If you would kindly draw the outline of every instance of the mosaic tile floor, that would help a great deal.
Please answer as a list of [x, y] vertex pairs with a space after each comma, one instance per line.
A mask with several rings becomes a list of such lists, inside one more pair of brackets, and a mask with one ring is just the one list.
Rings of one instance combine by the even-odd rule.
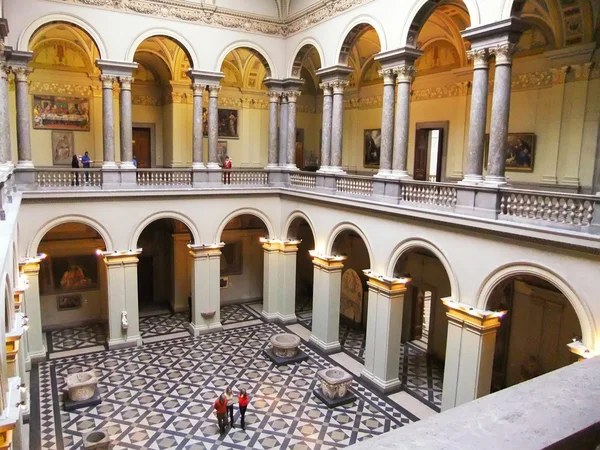
[[79, 349], [105, 345], [107, 337], [106, 328], [105, 324], [93, 324], [93, 325], [57, 330], [46, 331], [46, 337], [49, 353]]
[[[257, 449], [276, 448], [309, 449], [340, 448], [407, 424], [417, 419], [412, 414], [395, 404], [374, 394], [357, 381], [352, 384], [357, 400], [351, 404], [331, 410], [314, 397], [312, 391], [317, 385], [316, 370], [336, 364], [327, 358], [302, 345], [310, 359], [300, 364], [277, 367], [264, 357], [262, 351], [268, 344], [268, 338], [283, 329], [275, 324], [259, 324], [202, 336], [182, 338], [145, 344], [141, 347], [67, 357], [39, 364], [42, 449], [81, 449], [81, 435], [92, 428], [107, 428], [115, 443], [114, 450], [129, 449]], [[93, 368], [99, 378], [103, 401], [100, 406], [80, 409], [70, 413], [63, 411], [62, 394], [66, 374]], [[230, 384], [235, 390], [246, 388], [252, 399], [246, 417], [246, 430], [232, 429], [220, 436], [211, 406], [217, 396]]]

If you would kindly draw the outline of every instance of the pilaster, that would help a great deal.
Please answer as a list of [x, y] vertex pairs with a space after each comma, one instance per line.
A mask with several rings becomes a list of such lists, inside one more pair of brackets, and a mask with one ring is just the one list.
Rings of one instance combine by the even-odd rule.
[[45, 255], [39, 257], [27, 258], [21, 265], [21, 273], [26, 276], [29, 285], [27, 289], [23, 291], [24, 302], [26, 306], [26, 311], [29, 319], [28, 324], [28, 351], [31, 362], [43, 361], [46, 357], [46, 349], [44, 345], [42, 329], [39, 281], [39, 276], [40, 264]]

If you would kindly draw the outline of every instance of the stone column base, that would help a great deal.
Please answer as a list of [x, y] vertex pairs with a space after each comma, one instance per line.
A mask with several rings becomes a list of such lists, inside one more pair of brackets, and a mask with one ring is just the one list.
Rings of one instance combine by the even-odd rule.
[[339, 341], [332, 342], [326, 343], [314, 335], [312, 333], [308, 341], [314, 345], [326, 354], [330, 354], [337, 353], [341, 351], [341, 346]]
[[107, 342], [109, 350], [124, 348], [134, 347], [142, 345], [142, 339], [139, 335], [137, 336], [133, 336], [126, 338], [112, 339], [108, 339]]
[[278, 321], [279, 317], [279, 315], [277, 312], [269, 313], [263, 310], [262, 312], [261, 310], [261, 317], [266, 321], [270, 323]]
[[203, 324], [204, 325], [199, 325], [192, 323], [188, 323], [187, 328], [188, 332], [193, 336], [197, 336], [210, 333], [222, 331], [223, 327], [221, 323], [216, 323], [207, 325]]
[[463, 185], [478, 185], [483, 183], [483, 176], [479, 175], [468, 174], [464, 176], [464, 178], [460, 181], [458, 181], [458, 184]]
[[43, 349], [35, 352], [30, 351], [29, 354], [30, 359], [31, 363], [43, 362], [46, 361], [46, 357], [47, 349], [44, 347]]
[[402, 388], [402, 384], [398, 377], [393, 379], [385, 381], [377, 377], [365, 369], [363, 369], [360, 375], [361, 379], [371, 386], [375, 391], [386, 394], [394, 393], [400, 391]]
[[279, 313], [278, 316], [278, 322], [284, 325], [288, 325], [290, 324], [297, 323], [297, 316], [294, 314], [288, 315], [284, 315]]

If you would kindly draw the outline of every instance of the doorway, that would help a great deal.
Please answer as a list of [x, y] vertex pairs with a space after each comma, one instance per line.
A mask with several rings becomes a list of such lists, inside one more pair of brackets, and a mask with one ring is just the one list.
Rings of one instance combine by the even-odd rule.
[[415, 180], [423, 181], [438, 182], [443, 181], [445, 170], [447, 148], [448, 122], [429, 122], [416, 124], [415, 145], [414, 168], [413, 172]]
[[133, 152], [133, 156], [137, 159], [137, 168], [151, 168], [151, 129], [147, 128], [133, 128], [132, 140]]

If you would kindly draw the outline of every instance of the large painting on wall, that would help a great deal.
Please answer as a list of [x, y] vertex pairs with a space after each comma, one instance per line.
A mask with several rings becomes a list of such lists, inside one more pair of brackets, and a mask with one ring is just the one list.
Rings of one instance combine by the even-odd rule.
[[341, 294], [340, 313], [348, 319], [356, 323], [362, 323], [362, 312], [363, 290], [362, 283], [359, 276], [355, 270], [351, 269], [347, 269], [342, 276], [342, 285]]
[[[218, 138], [238, 139], [239, 137], [238, 131], [239, 111], [230, 109], [218, 109]], [[203, 108], [203, 132], [205, 137], [208, 136], [208, 112], [206, 108]]]
[[90, 131], [89, 104], [89, 99], [85, 98], [65, 97], [33, 95], [33, 129], [52, 129], [61, 130]]
[[380, 163], [381, 141], [381, 129], [368, 129], [364, 131], [364, 168], [378, 168]]
[[75, 153], [74, 146], [74, 133], [71, 131], [53, 131], [51, 136], [52, 148], [53, 165], [65, 165], [70, 166], [72, 161], [72, 157]]
[[[505, 161], [505, 170], [519, 172], [533, 172], [536, 137], [535, 133], [509, 133], [504, 153]], [[489, 135], [486, 136], [485, 157], [485, 165], [487, 168], [489, 153]]]
[[40, 286], [42, 294], [62, 293], [98, 289], [99, 285], [97, 256], [92, 254], [90, 255], [81, 255], [65, 257], [48, 257], [42, 263], [43, 266], [40, 271]]

